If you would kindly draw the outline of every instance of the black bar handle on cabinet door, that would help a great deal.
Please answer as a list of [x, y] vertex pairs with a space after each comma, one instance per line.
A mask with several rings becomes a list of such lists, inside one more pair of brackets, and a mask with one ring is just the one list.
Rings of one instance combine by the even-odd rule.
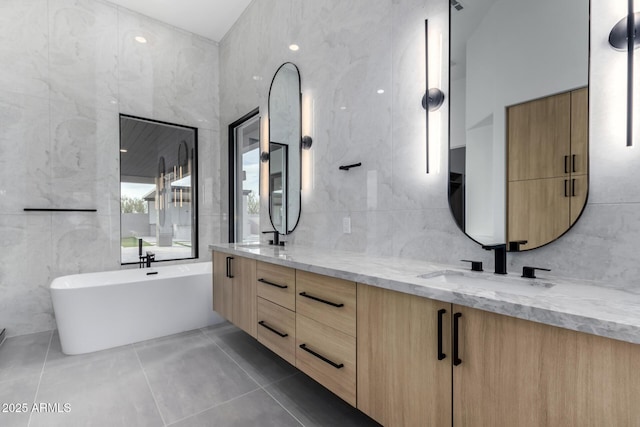
[[289, 287], [286, 285], [281, 285], [274, 283], [268, 281], [262, 278], [261, 278], [257, 280], [259, 281], [258, 282], [268, 285], [276, 287], [282, 289], [286, 289]]
[[310, 295], [305, 292], [300, 292], [299, 295], [316, 301], [324, 303], [330, 305], [334, 307], [342, 307], [345, 305], [342, 303], [336, 303], [322, 299], [321, 298]]
[[569, 182], [566, 178], [564, 181], [564, 197], [569, 197], [568, 194], [569, 193], [568, 190], [567, 186]]
[[227, 261], [226, 268], [226, 277], [229, 278], [234, 278], [234, 277], [231, 270], [232, 265], [231, 261], [235, 258], [231, 257], [226, 257], [226, 263]]
[[571, 168], [573, 173], [577, 172], [576, 171], [576, 154], [573, 154], [572, 157], [572, 168]]
[[306, 344], [300, 344], [299, 347], [305, 351], [311, 354], [325, 362], [329, 364], [337, 369], [340, 369], [344, 367], [344, 363], [343, 365], [342, 363], [338, 364], [316, 352], [307, 347]]
[[289, 334], [280, 332], [266, 324], [266, 322], [264, 321], [259, 321], [258, 324], [263, 327], [272, 332], [283, 338], [287, 337], [288, 335]]
[[569, 173], [569, 167], [568, 165], [569, 157], [570, 156], [566, 155], [564, 157], [564, 174]]
[[443, 317], [446, 312], [445, 308], [438, 310], [438, 330], [437, 334], [438, 344], [437, 342], [438, 350], [437, 348], [438, 354], [438, 360], [442, 360], [446, 358], [446, 354], [443, 351]]
[[453, 317], [454, 321], [453, 328], [453, 365], [456, 366], [461, 365], [462, 361], [459, 356], [459, 320], [461, 316], [462, 318], [462, 313], [455, 313]]
[[574, 197], [576, 196], [575, 188], [576, 186], [576, 179], [572, 179], [571, 186], [571, 196]]

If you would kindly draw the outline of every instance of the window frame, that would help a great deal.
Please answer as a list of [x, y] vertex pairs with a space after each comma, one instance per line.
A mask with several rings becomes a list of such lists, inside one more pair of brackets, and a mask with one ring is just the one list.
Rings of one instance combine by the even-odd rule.
[[[228, 204], [229, 212], [228, 243], [236, 243], [236, 214], [237, 172], [236, 170], [237, 152], [236, 129], [243, 125], [243, 124], [259, 115], [259, 106], [248, 113], [236, 120], [228, 126]], [[259, 129], [261, 129], [261, 117], [258, 117], [259, 123]], [[261, 185], [258, 186], [260, 192]], [[258, 177], [261, 177], [260, 172]]]
[[[124, 118], [185, 129], [193, 132], [194, 139], [193, 144], [193, 149], [194, 153], [192, 163], [192, 180], [191, 187], [192, 189], [191, 202], [193, 206], [191, 215], [192, 225], [192, 240], [191, 244], [192, 252], [192, 256], [188, 257], [155, 260], [154, 263], [165, 262], [169, 262], [199, 259], [199, 211], [198, 188], [199, 179], [198, 156], [198, 128], [196, 127], [163, 121], [127, 114], [119, 113], [119, 118], [118, 122], [119, 134], [118, 154], [119, 170], [118, 178], [119, 182], [118, 189], [119, 199], [119, 222], [120, 234], [119, 239], [122, 239], [122, 206], [121, 202], [122, 198], [122, 153], [120, 150], [122, 147], [122, 131], [121, 120]], [[122, 247], [120, 244], [120, 265], [124, 266], [129, 265], [137, 265], [140, 261], [132, 262], [123, 262], [122, 255]]]

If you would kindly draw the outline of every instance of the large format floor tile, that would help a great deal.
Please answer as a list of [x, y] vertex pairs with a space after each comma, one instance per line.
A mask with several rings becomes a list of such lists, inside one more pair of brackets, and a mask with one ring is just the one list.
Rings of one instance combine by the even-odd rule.
[[242, 395], [260, 387], [230, 358], [210, 339], [198, 330], [149, 341], [135, 345], [136, 349], [163, 418], [166, 423], [171, 423]]
[[0, 426], [5, 427], [18, 427], [27, 426], [31, 410], [31, 406], [34, 401], [39, 380], [39, 376], [32, 376], [30, 377], [0, 382], [0, 413]]
[[[58, 334], [54, 331], [11, 338], [0, 348], [0, 403], [28, 403], [28, 412], [0, 413], [0, 427], [87, 427], [132, 427], [257, 426], [376, 426], [375, 422], [281, 359], [238, 328], [228, 323], [84, 355], [68, 356], [62, 353]], [[33, 411], [34, 402], [40, 410]]]
[[38, 333], [8, 338], [0, 348], [0, 382], [10, 380], [31, 376], [39, 376], [42, 371], [45, 359], [51, 338], [52, 332], [48, 331], [46, 332]]
[[178, 423], [171, 425], [171, 427], [245, 427], [249, 426], [272, 427], [297, 427], [302, 426], [296, 419], [263, 390], [256, 390], [238, 398], [186, 419]]
[[136, 354], [132, 346], [128, 346], [83, 356], [72, 356], [65, 359], [52, 358], [60, 362], [48, 368], [45, 364], [45, 369], [36, 398], [36, 403], [58, 404], [57, 406], [44, 412], [34, 412], [29, 427], [43, 426], [47, 427], [58, 426], [161, 426], [163, 423]]
[[359, 427], [380, 425], [342, 400], [322, 386], [304, 374], [300, 373], [266, 387], [265, 390], [279, 402], [305, 426], [324, 426], [331, 427], [335, 426], [346, 427], [350, 426]]
[[248, 334], [232, 325], [226, 324], [225, 324], [204, 329], [203, 332], [210, 337], [232, 358], [256, 381], [262, 386], [264, 386], [292, 375], [300, 371], [293, 366], [264, 346]]

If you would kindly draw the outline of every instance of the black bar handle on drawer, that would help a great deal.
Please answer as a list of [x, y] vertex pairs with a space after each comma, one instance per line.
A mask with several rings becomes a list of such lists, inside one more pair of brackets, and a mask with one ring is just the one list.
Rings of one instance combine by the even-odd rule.
[[456, 366], [461, 365], [462, 361], [459, 357], [459, 318], [462, 317], [462, 313], [455, 313], [453, 317], [454, 318], [453, 331], [453, 365]]
[[231, 261], [235, 258], [231, 257], [226, 257], [226, 277], [229, 278], [234, 278], [234, 277], [231, 271]]
[[342, 303], [336, 303], [329, 301], [310, 295], [305, 292], [302, 292], [298, 295], [317, 301], [330, 305], [334, 307], [342, 307], [345, 305]]
[[344, 364], [338, 364], [312, 350], [307, 347], [306, 344], [300, 344], [299, 347], [307, 352], [308, 352], [316, 357], [329, 364], [338, 369], [344, 368]]
[[443, 317], [446, 312], [445, 308], [438, 310], [438, 328], [437, 337], [438, 341], [437, 345], [438, 349], [438, 360], [442, 360], [446, 358], [446, 354], [443, 351]]
[[285, 289], [289, 287], [286, 285], [281, 285], [274, 283], [268, 281], [262, 278], [261, 278], [257, 280], [259, 282], [282, 289]]
[[288, 335], [289, 334], [280, 332], [266, 324], [264, 321], [259, 321], [258, 324], [263, 327], [276, 334], [283, 338], [287, 337]]

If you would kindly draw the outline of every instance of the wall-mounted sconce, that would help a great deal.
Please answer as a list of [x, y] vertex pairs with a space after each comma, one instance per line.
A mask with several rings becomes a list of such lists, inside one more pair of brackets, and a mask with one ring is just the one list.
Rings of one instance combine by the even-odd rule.
[[270, 158], [270, 156], [269, 152], [265, 151], [263, 151], [262, 153], [261, 151], [260, 158], [261, 162], [264, 163], [268, 162]]
[[429, 113], [438, 110], [444, 102], [445, 96], [442, 90], [438, 88], [429, 88], [429, 49], [428, 20], [425, 20], [425, 82], [427, 90], [422, 99], [422, 106], [425, 110], [426, 140], [426, 173], [429, 173]]
[[634, 12], [634, 0], [628, 0], [628, 15], [617, 23], [610, 32], [609, 39], [609, 43], [614, 49], [627, 52], [627, 146], [632, 146], [633, 142], [633, 97], [634, 81], [633, 77], [634, 67], [634, 50], [640, 46], [640, 36], [636, 36], [640, 31], [640, 12]]
[[301, 144], [302, 149], [303, 149], [307, 150], [311, 148], [313, 141], [311, 137], [307, 135], [306, 135], [302, 137]]

